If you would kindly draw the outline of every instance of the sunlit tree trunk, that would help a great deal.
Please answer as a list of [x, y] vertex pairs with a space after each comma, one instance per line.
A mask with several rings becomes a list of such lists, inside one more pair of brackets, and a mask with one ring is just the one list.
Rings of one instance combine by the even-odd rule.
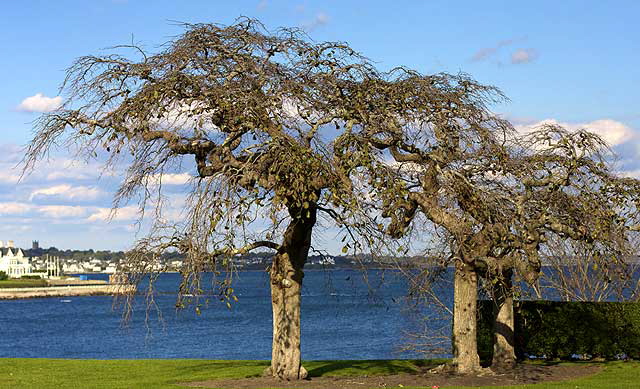
[[481, 367], [477, 350], [477, 321], [476, 314], [477, 310], [478, 284], [477, 274], [474, 268], [461, 260], [457, 260], [456, 264], [454, 280], [454, 298], [453, 339], [453, 353], [454, 357], [453, 364], [457, 372], [462, 373], [469, 373], [480, 370]]
[[512, 277], [512, 270], [506, 270], [501, 275], [494, 291], [494, 341], [492, 367], [497, 368], [513, 368], [516, 363], [515, 349], [514, 340], [514, 303]]
[[311, 232], [316, 220], [316, 208], [303, 209], [302, 217], [295, 218], [296, 213], [292, 212], [293, 219], [286, 230], [281, 248], [274, 258], [270, 271], [273, 323], [272, 356], [271, 365], [265, 373], [280, 379], [291, 380], [303, 379], [307, 377], [307, 371], [301, 364], [300, 310], [301, 306], [301, 288], [304, 275], [303, 268], [307, 258], [311, 243]]

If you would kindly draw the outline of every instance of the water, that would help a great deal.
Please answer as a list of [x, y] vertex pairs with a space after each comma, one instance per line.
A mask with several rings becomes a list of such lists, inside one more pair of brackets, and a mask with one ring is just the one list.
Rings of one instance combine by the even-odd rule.
[[[112, 310], [113, 299], [109, 296], [46, 298], [6, 301], [0, 301], [0, 357], [21, 357], [115, 359], [162, 358], [245, 359], [270, 359], [271, 343], [271, 309], [267, 274], [263, 272], [241, 272], [234, 285], [239, 300], [229, 310], [225, 304], [214, 301], [198, 316], [192, 308], [177, 312], [174, 307], [179, 274], [163, 274], [157, 284], [159, 293], [155, 300], [164, 317], [161, 323], [152, 310], [146, 325], [144, 305], [141, 300], [128, 327], [122, 328], [121, 312]], [[406, 285], [394, 272], [370, 271], [367, 283], [359, 270], [334, 270], [330, 271], [309, 271], [305, 274], [302, 303], [302, 353], [304, 359], [378, 359], [419, 357], [416, 353], [398, 352], [405, 342], [404, 333], [417, 329], [415, 312], [409, 311], [402, 297], [406, 295]], [[106, 275], [91, 275], [90, 278], [106, 279]]]
[[[177, 312], [175, 306], [179, 274], [163, 274], [158, 281], [156, 301], [164, 319], [158, 320], [155, 311], [150, 311], [148, 322], [143, 297], [140, 297], [132, 320], [126, 328], [122, 328], [121, 311], [112, 310], [113, 299], [108, 296], [47, 298], [18, 300], [0, 300], [0, 357], [122, 359], [158, 358], [247, 359], [270, 359], [272, 326], [268, 276], [265, 272], [240, 272], [233, 286], [239, 299], [230, 309], [215, 299], [197, 315], [193, 308]], [[407, 342], [405, 334], [422, 332], [426, 326], [443, 329], [436, 335], [442, 335], [442, 352], [436, 356], [448, 356], [451, 317], [441, 316], [425, 307], [419, 312], [409, 307], [404, 298], [407, 294], [406, 283], [396, 271], [369, 271], [366, 283], [362, 271], [354, 270], [305, 271], [302, 299], [302, 353], [305, 360], [419, 358], [425, 355], [414, 352], [399, 352]], [[445, 273], [446, 282], [439, 286], [438, 293], [450, 308], [452, 304], [452, 268]], [[542, 295], [548, 299], [558, 299], [558, 293], [545, 289]], [[89, 275], [89, 279], [107, 279], [107, 275]], [[640, 271], [635, 271], [634, 280], [640, 278]]]

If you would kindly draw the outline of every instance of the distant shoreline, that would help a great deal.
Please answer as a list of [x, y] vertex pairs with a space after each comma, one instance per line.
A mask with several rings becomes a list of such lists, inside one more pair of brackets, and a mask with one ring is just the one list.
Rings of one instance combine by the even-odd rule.
[[93, 296], [104, 295], [120, 295], [128, 292], [135, 286], [131, 285], [103, 284], [97, 284], [95, 285], [83, 285], [61, 286], [35, 287], [13, 288], [8, 288], [0, 289], [0, 300], [8, 300], [49, 297]]

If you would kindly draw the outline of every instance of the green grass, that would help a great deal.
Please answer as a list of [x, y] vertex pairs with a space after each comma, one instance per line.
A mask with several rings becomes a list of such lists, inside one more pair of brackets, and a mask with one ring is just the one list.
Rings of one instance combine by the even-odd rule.
[[[178, 388], [174, 383], [214, 379], [235, 378], [259, 375], [269, 362], [264, 361], [218, 361], [196, 360], [84, 360], [45, 359], [0, 359], [0, 388]], [[328, 376], [390, 374], [416, 371], [420, 368], [441, 363], [441, 361], [388, 360], [390, 361], [309, 361], [304, 364], [312, 376]], [[516, 388], [547, 389], [583, 389], [636, 388], [640, 387], [640, 362], [611, 362], [604, 364], [604, 370], [594, 376], [558, 383], [519, 386]], [[508, 389], [504, 386], [495, 388]]]
[[260, 374], [268, 363], [263, 361], [218, 361], [196, 360], [76, 360], [51, 359], [0, 359], [0, 388], [178, 388], [172, 383], [222, 378], [243, 377]]
[[[597, 374], [578, 379], [559, 382], [512, 386], [484, 386], [483, 389], [584, 389], [636, 389], [640, 388], [640, 362], [636, 361], [632, 362], [625, 362], [617, 361], [601, 363], [603, 370]], [[441, 389], [466, 389], [469, 387], [453, 386], [441, 387]]]
[[31, 287], [43, 287], [48, 285], [46, 280], [40, 279], [9, 279], [7, 280], [0, 281], [0, 288], [10, 288]]

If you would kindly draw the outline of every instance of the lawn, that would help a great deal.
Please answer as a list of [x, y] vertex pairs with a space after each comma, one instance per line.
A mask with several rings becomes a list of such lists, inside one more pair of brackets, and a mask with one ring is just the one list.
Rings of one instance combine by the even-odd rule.
[[[602, 363], [604, 369], [599, 373], [588, 377], [560, 382], [530, 385], [510, 386], [486, 386], [482, 389], [581, 389], [636, 389], [640, 388], [640, 362], [636, 361], [632, 362], [625, 362], [618, 361]], [[468, 387], [444, 387], [440, 389], [460, 389]]]
[[[173, 384], [179, 382], [198, 381], [259, 375], [268, 364], [268, 361], [218, 361], [196, 360], [84, 360], [43, 359], [0, 359], [0, 388], [178, 388]], [[638, 388], [640, 380], [640, 362], [611, 362], [604, 364], [604, 370], [594, 376], [563, 382], [521, 386], [517, 388], [545, 389], [606, 388]], [[360, 375], [389, 374], [415, 371], [421, 366], [438, 361], [420, 361], [393, 360], [389, 361], [312, 361], [304, 363], [312, 376]], [[501, 386], [496, 388], [506, 389], [510, 387]]]
[[32, 287], [43, 287], [48, 285], [47, 281], [43, 279], [9, 279], [0, 281], [0, 288], [11, 288]]

